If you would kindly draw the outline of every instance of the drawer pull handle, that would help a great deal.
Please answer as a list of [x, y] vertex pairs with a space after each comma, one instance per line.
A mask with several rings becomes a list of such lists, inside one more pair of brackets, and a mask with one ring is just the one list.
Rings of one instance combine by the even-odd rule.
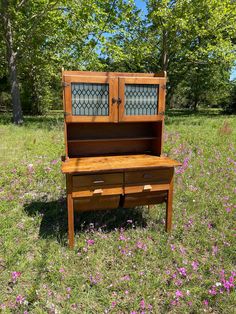
[[152, 187], [151, 185], [144, 185], [144, 186], [143, 190], [145, 191], [149, 191], [153, 188]]
[[95, 189], [93, 192], [93, 194], [96, 194], [94, 195], [98, 194], [102, 194], [103, 190], [101, 189]]
[[144, 173], [143, 178], [151, 178], [152, 176], [152, 174], [145, 174]]
[[92, 182], [95, 184], [99, 184], [104, 183], [104, 180], [96, 180]]

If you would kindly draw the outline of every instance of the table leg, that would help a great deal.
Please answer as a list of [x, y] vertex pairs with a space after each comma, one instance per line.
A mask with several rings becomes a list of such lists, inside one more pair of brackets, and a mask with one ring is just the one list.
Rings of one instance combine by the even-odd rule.
[[167, 193], [166, 210], [166, 231], [169, 232], [171, 231], [172, 225], [172, 211], [173, 195], [173, 177], [170, 184], [170, 187]]
[[68, 233], [69, 247], [72, 248], [74, 247], [74, 212], [72, 194], [72, 176], [68, 174], [69, 175], [66, 175], [67, 193], [67, 200], [68, 218]]

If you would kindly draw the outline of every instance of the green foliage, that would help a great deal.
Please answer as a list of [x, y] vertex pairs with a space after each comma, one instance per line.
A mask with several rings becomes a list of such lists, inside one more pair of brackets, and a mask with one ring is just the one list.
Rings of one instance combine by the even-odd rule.
[[[168, 74], [167, 104], [171, 107], [186, 107], [195, 108], [199, 106], [221, 106], [230, 96], [229, 74], [235, 59], [235, 51], [236, 7], [234, 1], [226, 0], [221, 1], [215, 0], [180, 0], [176, 1], [164, 0], [147, 0], [148, 15], [144, 18], [134, 1], [116, 0], [96, 1], [92, 0], [60, 1], [47, 0], [9, 1], [7, 12], [3, 12], [3, 4], [5, 0], [1, 0], [0, 15], [7, 13], [12, 23], [14, 50], [17, 56], [17, 67], [24, 113], [42, 114], [51, 108], [55, 109], [61, 107], [60, 71], [63, 66], [65, 69], [78, 70], [148, 72], [158, 72], [162, 70], [167, 70]], [[6, 44], [3, 26], [0, 30], [0, 78], [4, 79], [9, 76], [8, 72], [6, 54]], [[10, 85], [7, 90], [3, 90], [0, 81], [0, 91], [5, 93], [0, 99], [6, 99], [6, 93], [10, 93]]]
[[[63, 152], [63, 117], [26, 117], [24, 126], [18, 127], [10, 124], [10, 119], [1, 117], [0, 130], [2, 142], [0, 153], [0, 301], [1, 313], [56, 313], [131, 313], [131, 311], [151, 313], [233, 313], [235, 305], [235, 294], [232, 287], [227, 291], [224, 286], [222, 270], [226, 281], [235, 274], [234, 233], [234, 215], [236, 200], [234, 181], [236, 138], [235, 117], [215, 114], [211, 109], [208, 114], [188, 115], [180, 111], [171, 111], [166, 118], [165, 145], [163, 151], [171, 157], [183, 162], [185, 166], [176, 170], [173, 221], [173, 231], [169, 237], [164, 230], [165, 208], [161, 205], [155, 206], [149, 210], [145, 207], [132, 209], [83, 213], [76, 217], [75, 249], [71, 251], [67, 246], [67, 220], [65, 196], [65, 179], [60, 170], [60, 156]], [[177, 298], [176, 293], [182, 292], [183, 296]]]
[[[167, 70], [170, 81], [169, 98], [181, 98], [177, 91], [185, 89], [189, 92], [185, 97], [190, 100], [189, 105], [195, 107], [199, 104], [214, 105], [217, 100], [218, 105], [221, 100], [222, 91], [229, 80], [229, 72], [233, 65], [235, 58], [235, 43], [232, 41], [235, 36], [236, 20], [236, 8], [235, 3], [229, 0], [219, 1], [203, 0], [201, 1], [189, 0], [170, 1], [166, 0], [154, 1], [151, 0], [147, 2], [149, 14], [148, 19], [151, 25], [150, 30], [155, 38], [153, 49], [159, 57], [156, 61], [156, 68], [162, 66], [163, 69]], [[226, 88], [224, 94], [229, 93], [229, 89]]]

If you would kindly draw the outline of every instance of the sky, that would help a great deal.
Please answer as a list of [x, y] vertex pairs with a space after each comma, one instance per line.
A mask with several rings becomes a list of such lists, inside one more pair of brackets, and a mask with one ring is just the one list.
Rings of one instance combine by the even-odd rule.
[[[135, 0], [135, 2], [138, 8], [142, 10], [143, 14], [144, 15], [145, 15], [147, 11], [146, 9], [146, 5], [144, 0]], [[231, 80], [236, 79], [236, 66], [235, 66], [232, 71], [231, 74]]]

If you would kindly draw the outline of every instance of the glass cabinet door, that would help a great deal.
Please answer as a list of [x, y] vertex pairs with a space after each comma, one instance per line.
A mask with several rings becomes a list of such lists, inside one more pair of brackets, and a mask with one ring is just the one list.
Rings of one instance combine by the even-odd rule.
[[114, 91], [118, 81], [113, 78], [102, 77], [74, 76], [64, 76], [64, 93], [65, 113], [65, 117], [66, 121], [71, 122], [110, 122], [118, 120], [118, 114], [117, 109], [112, 102], [112, 98], [114, 98]]
[[165, 79], [160, 77], [156, 78], [139, 78], [127, 77], [125, 78], [119, 78], [119, 96], [120, 100], [119, 113], [119, 121], [154, 121], [162, 119], [162, 115], [164, 114], [165, 106]]

